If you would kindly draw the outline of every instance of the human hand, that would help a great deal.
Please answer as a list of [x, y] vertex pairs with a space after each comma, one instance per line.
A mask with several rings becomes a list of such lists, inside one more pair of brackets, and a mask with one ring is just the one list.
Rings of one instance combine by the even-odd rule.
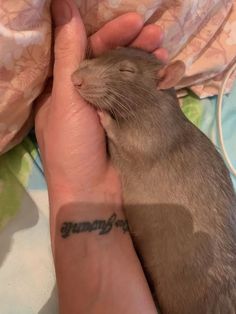
[[[71, 75], [78, 67], [85, 56], [86, 47], [88, 43], [84, 27], [77, 8], [73, 0], [54, 0], [52, 4], [55, 27], [55, 45], [54, 49], [55, 59], [52, 91], [42, 96], [39, 101], [36, 117], [36, 133], [44, 166], [51, 204], [55, 208], [55, 213], [63, 204], [87, 197], [96, 190], [96, 195], [94, 199], [98, 202], [100, 198], [114, 197], [113, 201], [117, 202], [121, 201], [120, 185], [117, 174], [111, 166], [106, 154], [105, 135], [96, 111], [84, 101], [76, 91], [71, 80]], [[163, 35], [161, 29], [155, 25], [144, 26], [141, 17], [135, 13], [128, 13], [108, 23], [88, 39], [93, 55], [98, 55], [113, 47], [129, 45], [138, 47], [154, 53], [159, 58], [165, 60], [168, 53], [160, 47]]]
[[[112, 313], [133, 313], [140, 311], [144, 313], [157, 313], [146, 281], [134, 249], [129, 235], [114, 230], [105, 238], [93, 233], [84, 233], [66, 240], [62, 239], [59, 232], [55, 232], [55, 226], [61, 227], [63, 221], [74, 221], [101, 219], [108, 217], [115, 211], [118, 217], [122, 219], [120, 182], [117, 174], [111, 165], [106, 154], [105, 135], [100, 123], [96, 110], [86, 103], [76, 91], [71, 80], [71, 76], [84, 58], [88, 41], [94, 55], [98, 55], [110, 48], [118, 46], [132, 45], [154, 53], [164, 61], [167, 57], [165, 49], [159, 49], [162, 39], [162, 33], [159, 27], [152, 25], [144, 27], [141, 17], [135, 13], [126, 14], [110, 22], [87, 40], [85, 30], [78, 11], [73, 0], [53, 0], [53, 14], [55, 25], [55, 45], [54, 50], [55, 58], [52, 89], [42, 95], [38, 101], [36, 113], [36, 133], [42, 157], [49, 193], [50, 205], [52, 242], [59, 295], [61, 313]], [[79, 204], [88, 202], [95, 203], [94, 210], [86, 211]], [[113, 206], [99, 211], [96, 203], [118, 205], [120, 210]]]

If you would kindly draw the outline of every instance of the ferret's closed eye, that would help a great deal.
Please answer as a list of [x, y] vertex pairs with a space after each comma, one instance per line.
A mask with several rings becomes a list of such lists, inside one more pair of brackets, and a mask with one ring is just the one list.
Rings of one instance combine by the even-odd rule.
[[135, 66], [133, 66], [133, 64], [129, 62], [125, 61], [121, 62], [118, 66], [118, 68], [120, 72], [135, 73], [136, 71]]
[[135, 73], [135, 69], [130, 67], [120, 67], [119, 70], [120, 72], [124, 72]]

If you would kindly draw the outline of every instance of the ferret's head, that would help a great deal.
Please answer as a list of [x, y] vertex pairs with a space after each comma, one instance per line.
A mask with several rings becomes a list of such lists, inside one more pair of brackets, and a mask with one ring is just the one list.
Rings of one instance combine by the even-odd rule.
[[175, 86], [183, 76], [185, 71], [185, 67], [182, 61], [176, 61], [168, 65], [165, 65], [158, 61], [155, 56], [139, 49], [131, 48], [120, 48], [110, 51], [97, 58], [86, 60], [81, 63], [79, 68], [72, 76], [72, 80], [77, 90], [83, 98], [98, 109], [105, 110], [116, 116], [121, 116], [128, 115], [131, 110], [138, 106], [143, 104], [147, 100], [158, 90], [167, 90]]

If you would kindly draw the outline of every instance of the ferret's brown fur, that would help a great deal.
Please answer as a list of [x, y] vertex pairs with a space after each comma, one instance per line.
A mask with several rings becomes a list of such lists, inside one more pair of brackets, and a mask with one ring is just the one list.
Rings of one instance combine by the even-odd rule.
[[151, 55], [137, 49], [123, 48], [109, 52], [98, 58], [85, 61], [73, 76], [73, 80], [80, 94], [89, 102], [104, 112], [102, 122], [106, 132], [111, 159], [121, 176], [125, 209], [134, 243], [153, 292], [162, 312], [167, 314], [213, 314], [217, 313], [228, 314], [236, 313], [236, 199], [229, 173], [220, 155], [208, 138], [185, 117], [179, 106], [175, 91], [171, 87], [182, 73], [181, 64], [164, 66]]

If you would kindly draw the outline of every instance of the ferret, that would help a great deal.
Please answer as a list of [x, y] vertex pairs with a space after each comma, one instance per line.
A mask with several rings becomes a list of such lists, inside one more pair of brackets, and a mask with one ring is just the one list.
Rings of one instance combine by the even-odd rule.
[[236, 313], [236, 197], [227, 167], [212, 143], [199, 129], [190, 122], [182, 112], [174, 88], [185, 74], [185, 64], [180, 61], [175, 61], [167, 65], [163, 64], [151, 54], [136, 48], [119, 48], [110, 51], [96, 58], [83, 61], [76, 72], [71, 77], [76, 89], [84, 99], [100, 111], [101, 121], [107, 136], [109, 154], [114, 167], [118, 170], [122, 184], [124, 208], [133, 241], [149, 283], [155, 301], [162, 314], [209, 314], [214, 313], [231, 314]]

